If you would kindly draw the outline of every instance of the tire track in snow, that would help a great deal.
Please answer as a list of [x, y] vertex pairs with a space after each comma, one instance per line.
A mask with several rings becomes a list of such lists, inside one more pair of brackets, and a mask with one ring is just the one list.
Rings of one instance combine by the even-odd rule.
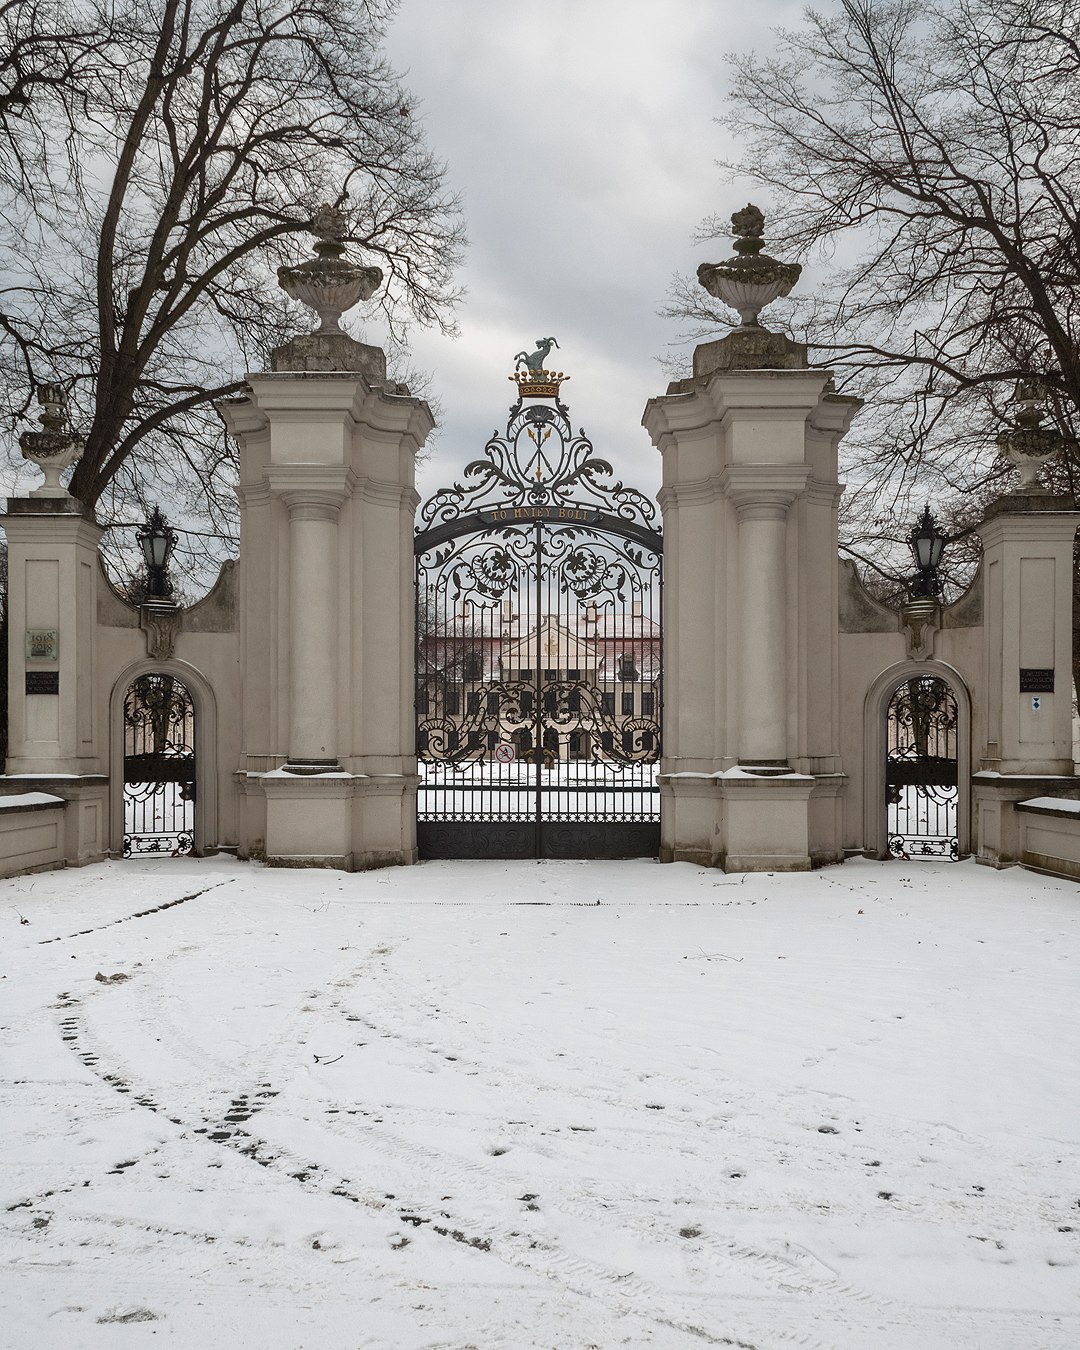
[[115, 926], [162, 912], [186, 903], [210, 892], [235, 882], [237, 878], [229, 878], [224, 881], [203, 888], [195, 892], [144, 910], [121, 916], [106, 923], [73, 933], [58, 935], [50, 938], [38, 940], [37, 945], [47, 945], [102, 931]]
[[[321, 1165], [244, 1127], [278, 1095], [267, 1083], [251, 1093], [237, 1094], [219, 1120], [203, 1115], [198, 1125], [174, 1113], [147, 1087], [138, 1085], [127, 1070], [122, 1073], [101, 1065], [101, 1048], [91, 1044], [79, 1001], [68, 994], [59, 999], [61, 1035], [66, 1045], [107, 1087], [213, 1145], [226, 1147], [311, 1192], [361, 1205], [370, 1210], [395, 1213], [401, 1223], [429, 1227], [433, 1234], [457, 1242], [536, 1276], [555, 1280], [571, 1293], [599, 1300], [611, 1309], [685, 1333], [710, 1344], [758, 1350], [757, 1343], [718, 1333], [686, 1321], [673, 1310], [662, 1310], [667, 1298], [662, 1292], [639, 1276], [617, 1273], [600, 1264], [545, 1246], [536, 1240], [524, 1248], [525, 1239], [515, 1238], [507, 1232], [494, 1232], [455, 1217], [450, 1210], [433, 1209], [434, 1218], [423, 1212], [433, 1207], [389, 1202], [386, 1194], [330, 1172]], [[802, 1347], [814, 1345], [809, 1340], [783, 1335], [783, 1342]], [[467, 1169], [472, 1181], [484, 1169]], [[411, 1162], [416, 1162], [416, 1150], [405, 1148]], [[23, 1201], [17, 1207], [31, 1207], [33, 1202]]]

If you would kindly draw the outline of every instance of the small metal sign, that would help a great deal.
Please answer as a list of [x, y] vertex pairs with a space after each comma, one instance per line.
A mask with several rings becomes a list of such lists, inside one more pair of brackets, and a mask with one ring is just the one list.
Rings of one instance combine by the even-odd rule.
[[1054, 692], [1054, 668], [1019, 668], [1020, 693], [1049, 693]]
[[25, 634], [25, 656], [28, 661], [58, 661], [59, 633], [57, 629], [26, 629]]
[[26, 671], [25, 676], [25, 694], [30, 694], [59, 695], [59, 671]]
[[495, 750], [495, 759], [501, 764], [508, 764], [513, 762], [516, 757], [516, 751], [514, 746], [509, 743], [500, 743]]

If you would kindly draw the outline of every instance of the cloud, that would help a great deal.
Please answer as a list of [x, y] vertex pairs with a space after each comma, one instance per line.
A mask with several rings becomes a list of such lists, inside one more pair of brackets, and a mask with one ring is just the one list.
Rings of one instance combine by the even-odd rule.
[[647, 399], [665, 391], [667, 379], [656, 360], [676, 337], [673, 324], [656, 317], [672, 275], [718, 252], [691, 246], [691, 233], [704, 216], [744, 205], [746, 186], [725, 183], [714, 162], [731, 150], [717, 122], [730, 75], [723, 58], [732, 48], [767, 47], [770, 27], [796, 15], [798, 7], [772, 0], [751, 13], [733, 0], [670, 0], [663, 6], [638, 0], [555, 0], [542, 6], [513, 6], [491, 0], [404, 0], [389, 40], [389, 55], [405, 76], [435, 152], [448, 161], [451, 182], [464, 198], [471, 247], [463, 278], [468, 289], [456, 342], [431, 333], [415, 334], [414, 363], [429, 372], [444, 409], [444, 427], [431, 460], [421, 468], [420, 490], [427, 494], [480, 454], [493, 428], [505, 424], [512, 356], [540, 335], [556, 335], [561, 367], [574, 376], [565, 390], [576, 427], [583, 424], [601, 454], [613, 459], [618, 474], [652, 492], [659, 486], [659, 459], [638, 424]]

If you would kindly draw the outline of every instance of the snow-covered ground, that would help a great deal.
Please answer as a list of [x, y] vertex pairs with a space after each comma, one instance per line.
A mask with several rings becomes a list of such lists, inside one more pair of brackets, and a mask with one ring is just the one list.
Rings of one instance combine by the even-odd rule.
[[179, 1350], [307, 1350], [742, 1346], [763, 1350], [1073, 1350], [1080, 1342], [1080, 894], [1069, 882], [961, 865], [853, 862], [806, 876], [735, 876], [655, 863], [440, 863], [360, 875], [269, 870], [224, 859], [145, 859], [0, 882], [0, 1044], [3, 1048], [0, 1345], [26, 1350], [173, 1345]]

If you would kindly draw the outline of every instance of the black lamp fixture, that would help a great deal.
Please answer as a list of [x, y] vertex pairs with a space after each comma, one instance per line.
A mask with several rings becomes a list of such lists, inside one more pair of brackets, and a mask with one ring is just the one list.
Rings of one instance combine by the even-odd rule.
[[178, 539], [176, 532], [170, 528], [159, 507], [155, 506], [151, 512], [145, 525], [138, 531], [136, 536], [147, 566], [147, 596], [154, 599], [170, 599], [173, 594], [173, 587], [168, 574], [168, 564]]
[[922, 515], [911, 530], [907, 540], [918, 572], [909, 585], [911, 598], [936, 598], [941, 595], [942, 585], [938, 570], [948, 537], [941, 529], [932, 514], [927, 503]]

